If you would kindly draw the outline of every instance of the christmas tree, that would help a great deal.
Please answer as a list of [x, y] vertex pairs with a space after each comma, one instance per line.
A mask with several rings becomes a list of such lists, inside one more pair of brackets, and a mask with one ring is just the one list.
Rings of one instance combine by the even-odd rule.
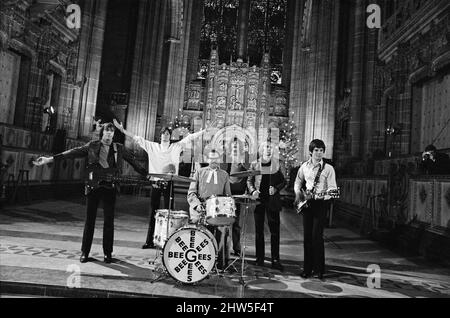
[[[290, 170], [298, 165], [299, 161], [297, 157], [298, 151], [298, 147], [299, 141], [297, 135], [297, 127], [294, 121], [291, 118], [289, 121], [282, 124], [280, 131], [280, 148], [281, 160], [284, 164], [287, 174], [289, 174]], [[289, 117], [292, 118], [293, 116]]]

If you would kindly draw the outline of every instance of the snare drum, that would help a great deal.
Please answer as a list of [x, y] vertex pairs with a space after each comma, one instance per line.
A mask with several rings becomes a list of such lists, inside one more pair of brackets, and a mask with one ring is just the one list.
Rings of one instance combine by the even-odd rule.
[[[154, 238], [153, 241], [156, 247], [163, 248], [165, 243], [167, 239], [171, 235], [178, 229], [182, 227], [187, 224], [189, 219], [189, 215], [187, 211], [178, 210], [170, 211], [170, 222], [168, 216], [168, 209], [163, 209], [161, 210], [157, 210], [156, 209]], [[169, 231], [167, 236], [167, 225]]]
[[236, 208], [234, 199], [231, 197], [227, 197], [213, 196], [206, 200], [206, 222], [211, 225], [216, 226], [224, 226], [231, 225], [234, 223], [236, 215], [235, 212]]
[[165, 245], [163, 251], [163, 256], [162, 261], [167, 271], [174, 279], [183, 283], [192, 284], [200, 281], [207, 277], [214, 267], [217, 257], [217, 243], [213, 235], [203, 226], [190, 224], [179, 229], [170, 236]]

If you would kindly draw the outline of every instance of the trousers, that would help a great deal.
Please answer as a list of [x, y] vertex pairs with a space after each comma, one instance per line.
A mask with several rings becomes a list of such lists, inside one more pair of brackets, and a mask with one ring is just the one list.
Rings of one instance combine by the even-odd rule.
[[114, 214], [116, 198], [116, 190], [107, 188], [99, 188], [90, 192], [87, 196], [87, 202], [86, 217], [83, 235], [81, 251], [87, 255], [90, 253], [95, 228], [95, 224], [99, 202], [103, 202], [104, 223], [103, 232], [103, 250], [105, 255], [109, 255], [113, 252], [114, 230]]

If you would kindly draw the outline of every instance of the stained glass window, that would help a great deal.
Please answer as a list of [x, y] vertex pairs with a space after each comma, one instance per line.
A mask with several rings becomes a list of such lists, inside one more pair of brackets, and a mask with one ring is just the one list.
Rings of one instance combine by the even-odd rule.
[[[272, 66], [279, 70], [283, 61], [283, 53], [285, 41], [286, 10], [287, 0], [251, 0], [249, 24], [248, 27], [248, 59], [250, 66], [256, 65], [259, 66], [265, 51], [270, 52]], [[237, 48], [237, 25], [239, 0], [205, 0], [204, 9], [204, 18], [201, 31], [200, 59], [208, 59], [210, 55], [211, 47], [213, 40], [217, 40], [217, 46], [219, 54], [219, 62], [229, 64], [231, 60], [236, 60]]]

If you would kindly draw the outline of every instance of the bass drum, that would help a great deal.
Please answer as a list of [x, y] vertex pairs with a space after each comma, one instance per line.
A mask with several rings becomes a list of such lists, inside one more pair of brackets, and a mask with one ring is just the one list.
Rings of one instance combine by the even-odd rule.
[[169, 237], [164, 247], [162, 260], [165, 267], [170, 276], [181, 283], [192, 284], [200, 281], [207, 277], [214, 267], [217, 259], [217, 253], [218, 249], [216, 241], [212, 233], [204, 227], [199, 225], [188, 225], [179, 229]]

